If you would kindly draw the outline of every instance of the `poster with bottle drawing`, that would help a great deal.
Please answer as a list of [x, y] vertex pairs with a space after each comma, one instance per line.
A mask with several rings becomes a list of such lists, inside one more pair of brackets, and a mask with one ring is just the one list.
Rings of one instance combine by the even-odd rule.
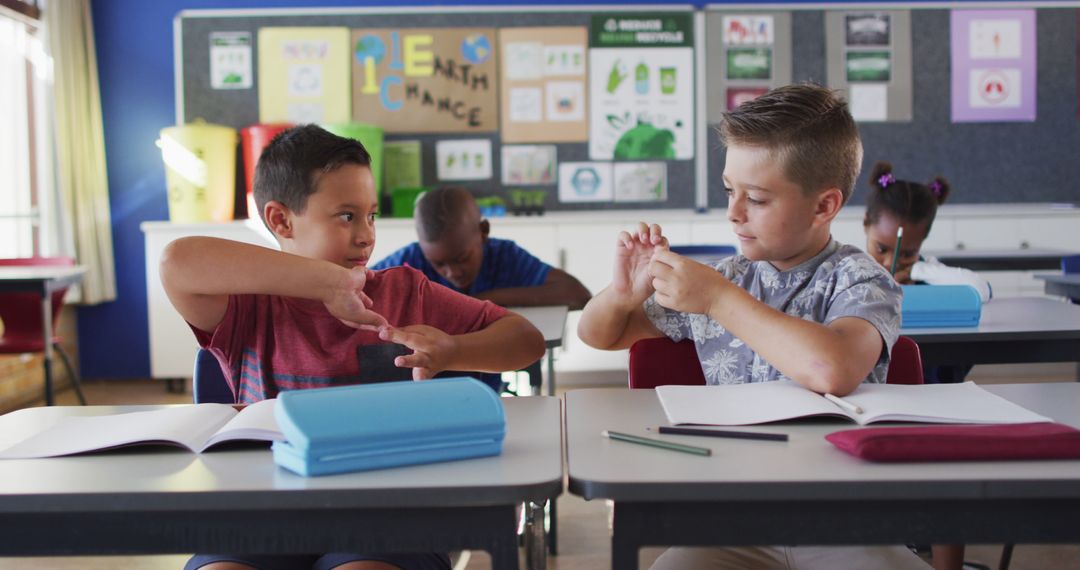
[[662, 202], [667, 200], [667, 165], [663, 162], [627, 162], [614, 164], [614, 198], [616, 202]]
[[322, 27], [303, 28], [261, 28], [258, 33], [258, 77], [259, 121], [263, 123], [291, 122], [296, 123], [340, 123], [349, 121], [349, 32], [347, 28]]
[[694, 63], [692, 14], [688, 13], [636, 13], [593, 16], [590, 33], [589, 68], [589, 155], [592, 160], [690, 159], [694, 158]]
[[436, 171], [438, 180], [443, 181], [478, 180], [486, 180], [492, 178], [492, 149], [491, 140], [485, 139], [467, 139], [463, 140], [440, 140], [436, 142]]
[[584, 142], [588, 140], [587, 103], [585, 87], [587, 76], [586, 50], [588, 41], [588, 32], [586, 27], [550, 27], [518, 28], [500, 28], [498, 34], [501, 56], [501, 78], [500, 85], [502, 109], [500, 134], [503, 142], [513, 143], [536, 142]]

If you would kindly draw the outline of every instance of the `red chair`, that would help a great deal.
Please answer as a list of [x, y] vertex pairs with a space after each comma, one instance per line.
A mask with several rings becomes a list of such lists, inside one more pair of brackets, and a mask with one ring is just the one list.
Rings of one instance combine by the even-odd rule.
[[[36, 293], [23, 293], [0, 293], [0, 319], [3, 323], [3, 334], [0, 338], [0, 354], [18, 354], [45, 351], [41, 296]], [[75, 265], [73, 258], [63, 257], [35, 257], [31, 258], [0, 259], [0, 266], [57, 266], [70, 267]], [[61, 338], [54, 334], [52, 338], [52, 345], [64, 364], [81, 404], [86, 405], [86, 400], [81, 388], [81, 380], [61, 346]], [[51, 297], [52, 317], [52, 328], [55, 333], [67, 287], [52, 293]], [[45, 373], [49, 376], [48, 385], [53, 386], [51, 367], [45, 366]]]
[[[665, 337], [642, 339], [629, 348], [629, 387], [633, 389], [650, 389], [663, 385], [702, 385], [706, 383], [694, 342], [687, 339], [676, 343]], [[887, 379], [888, 384], [923, 384], [921, 353], [916, 342], [908, 337], [900, 336], [893, 348]]]

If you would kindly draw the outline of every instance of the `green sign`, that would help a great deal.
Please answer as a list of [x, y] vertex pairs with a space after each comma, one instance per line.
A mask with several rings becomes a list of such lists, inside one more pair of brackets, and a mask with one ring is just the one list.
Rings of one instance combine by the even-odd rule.
[[693, 17], [692, 13], [631, 13], [596, 15], [592, 16], [590, 31], [590, 48], [618, 47], [693, 47]]

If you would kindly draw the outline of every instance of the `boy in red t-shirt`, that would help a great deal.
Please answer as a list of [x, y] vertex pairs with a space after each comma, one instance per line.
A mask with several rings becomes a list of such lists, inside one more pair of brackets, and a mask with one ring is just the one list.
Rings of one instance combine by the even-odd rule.
[[[173, 305], [192, 328], [201, 346], [210, 350], [218, 360], [238, 402], [252, 402], [277, 396], [278, 391], [356, 383], [364, 366], [357, 347], [371, 344], [400, 343], [413, 351], [394, 360], [395, 366], [412, 369], [413, 379], [426, 379], [443, 370], [498, 372], [523, 368], [541, 357], [545, 348], [541, 333], [524, 318], [486, 301], [479, 301], [428, 281], [420, 272], [404, 266], [375, 272], [366, 267], [375, 244], [375, 221], [378, 205], [368, 154], [360, 143], [330, 134], [317, 126], [307, 125], [288, 130], [275, 138], [262, 154], [256, 170], [254, 194], [261, 218], [280, 244], [281, 251], [217, 238], [194, 237], [175, 240], [165, 249], [160, 268], [163, 285]], [[297, 562], [295, 567], [378, 568], [447, 568], [444, 555], [335, 555], [332, 560], [315, 556]], [[263, 566], [265, 557], [201, 555], [190, 560], [188, 568], [243, 568]]]

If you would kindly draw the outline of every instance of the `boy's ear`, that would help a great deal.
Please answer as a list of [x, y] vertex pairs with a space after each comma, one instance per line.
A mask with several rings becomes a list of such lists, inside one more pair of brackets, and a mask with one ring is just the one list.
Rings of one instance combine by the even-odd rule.
[[482, 219], [480, 222], [479, 227], [482, 239], [486, 240], [490, 233], [490, 222], [486, 219]]
[[291, 223], [291, 212], [288, 207], [278, 201], [272, 200], [265, 204], [263, 213], [266, 224], [273, 233], [280, 238], [291, 238], [293, 230]]
[[815, 208], [815, 218], [825, 223], [831, 222], [840, 211], [844, 203], [844, 197], [842, 191], [838, 188], [832, 187], [823, 191], [818, 194]]

